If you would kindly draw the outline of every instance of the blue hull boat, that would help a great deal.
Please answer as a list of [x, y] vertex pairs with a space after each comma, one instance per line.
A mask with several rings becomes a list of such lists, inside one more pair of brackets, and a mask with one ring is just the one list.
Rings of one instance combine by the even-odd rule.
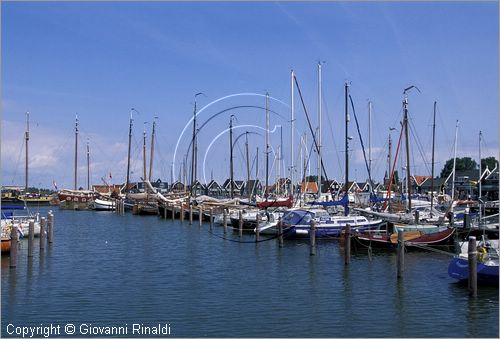
[[[478, 284], [486, 285], [499, 286], [499, 270], [498, 261], [496, 263], [489, 261], [484, 263], [477, 261], [477, 280]], [[449, 276], [460, 281], [468, 281], [469, 270], [468, 263], [467, 259], [460, 257], [454, 257], [451, 261], [448, 268], [448, 272]]]

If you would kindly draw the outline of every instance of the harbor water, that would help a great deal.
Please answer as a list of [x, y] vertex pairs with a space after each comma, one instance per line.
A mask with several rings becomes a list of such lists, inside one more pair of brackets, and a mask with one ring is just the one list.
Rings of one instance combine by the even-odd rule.
[[[499, 288], [479, 286], [477, 299], [469, 297], [467, 287], [456, 283], [447, 274], [449, 255], [420, 251], [406, 252], [404, 278], [397, 280], [396, 253], [375, 251], [369, 256], [366, 250], [353, 251], [350, 265], [346, 266], [337, 241], [317, 239], [317, 256], [310, 256], [308, 241], [286, 241], [281, 249], [276, 240], [255, 243], [252, 235], [244, 235], [241, 243], [237, 233], [229, 232], [224, 240], [223, 227], [217, 226], [210, 232], [208, 223], [202, 224], [167, 220], [154, 216], [118, 215], [112, 212], [78, 211], [63, 211], [56, 208], [54, 212], [55, 219], [54, 242], [40, 254], [36, 238], [34, 258], [27, 260], [27, 239], [20, 240], [17, 268], [10, 269], [8, 256], [2, 256], [1, 289], [1, 337], [20, 336], [12, 333], [15, 328], [60, 325], [60, 336], [107, 337], [94, 332], [107, 327], [122, 327], [129, 331], [123, 337], [149, 337], [132, 332], [134, 326], [152, 327], [167, 326], [171, 337], [488, 337], [499, 337]], [[68, 324], [75, 325], [75, 334], [69, 335], [64, 332]], [[49, 208], [41, 208], [41, 214], [46, 215]], [[90, 328], [92, 332], [81, 332]]]

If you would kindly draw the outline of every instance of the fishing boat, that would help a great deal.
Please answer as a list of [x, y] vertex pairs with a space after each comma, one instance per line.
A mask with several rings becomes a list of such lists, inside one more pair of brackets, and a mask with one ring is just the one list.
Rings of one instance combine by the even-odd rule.
[[90, 208], [94, 210], [102, 211], [106, 211], [115, 210], [116, 205], [114, 201], [110, 200], [106, 200], [98, 198], [95, 198], [90, 204]]
[[11, 248], [11, 241], [9, 229], [3, 225], [2, 224], [1, 231], [1, 253], [9, 253]]
[[[499, 286], [499, 240], [482, 240], [478, 242], [477, 251], [478, 251], [477, 272], [477, 280], [478, 284], [497, 286]], [[468, 242], [460, 242], [460, 246], [461, 252], [450, 261], [448, 268], [448, 275], [460, 282], [467, 281], [469, 273], [468, 260]]]
[[[440, 226], [439, 229], [433, 229], [432, 232], [422, 229], [418, 229], [403, 231], [404, 240], [407, 247], [423, 245], [442, 245], [449, 244], [452, 240], [452, 236], [456, 229], [451, 227], [444, 226]], [[364, 245], [373, 247], [392, 248], [397, 247], [398, 241], [398, 233], [385, 230], [379, 230], [377, 231], [372, 231], [354, 232], [353, 236], [353, 240], [359, 242]]]
[[60, 201], [59, 206], [61, 209], [65, 209], [82, 210], [89, 209], [96, 196], [95, 192], [88, 190], [81, 190], [61, 189], [58, 193], [58, 200]]
[[94, 192], [90, 190], [90, 175], [89, 152], [89, 148], [87, 143], [87, 171], [88, 175], [87, 186], [87, 190], [78, 189], [78, 172], [77, 174], [78, 166], [78, 136], [79, 128], [78, 130], [79, 122], [78, 117], [76, 114], [75, 125], [75, 147], [74, 170], [74, 185], [73, 189], [62, 189], [57, 193], [59, 202], [59, 209], [86, 210], [90, 209], [90, 204], [98, 195]]
[[256, 206], [261, 209], [266, 208], [275, 207], [273, 208], [280, 207], [292, 208], [294, 202], [293, 200], [293, 196], [289, 196], [287, 199], [278, 198], [274, 200], [268, 200], [257, 202], [256, 201]]
[[11, 248], [11, 241], [10, 237], [6, 237], [2, 236], [1, 239], [1, 253], [9, 253]]
[[[40, 217], [39, 213], [31, 213], [24, 205], [24, 208], [20, 206], [2, 206], [1, 218], [0, 222], [2, 231], [2, 237], [9, 235], [12, 227], [17, 226], [20, 237], [27, 236], [29, 235], [29, 226], [30, 222], [34, 222], [34, 236], [40, 236]], [[27, 213], [20, 214], [15, 212], [15, 210], [25, 210]]]

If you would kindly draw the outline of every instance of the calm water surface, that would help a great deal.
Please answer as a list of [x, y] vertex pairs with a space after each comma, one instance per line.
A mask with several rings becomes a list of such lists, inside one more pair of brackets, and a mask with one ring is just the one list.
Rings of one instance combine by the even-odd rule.
[[[9, 257], [1, 257], [2, 336], [9, 336], [6, 325], [25, 326], [74, 324], [77, 330], [82, 323], [97, 326], [127, 326], [130, 337], [132, 324], [137, 323], [151, 326], [170, 324], [171, 336], [180, 337], [492, 337], [499, 336], [499, 289], [480, 287], [477, 299], [468, 298], [467, 287], [456, 284], [447, 274], [448, 256], [434, 253], [408, 252], [405, 258], [405, 275], [403, 281], [396, 281], [396, 253], [376, 252], [370, 259], [365, 250], [354, 254], [350, 266], [345, 268], [337, 241], [318, 241], [317, 257], [309, 257], [308, 242], [285, 241], [285, 247], [280, 249], [274, 240], [255, 244], [222, 240], [223, 230], [218, 226], [211, 235], [206, 223], [200, 228], [197, 221], [192, 225], [148, 216], [117, 215], [111, 212], [61, 211], [56, 208], [54, 242], [42, 255], [38, 250], [38, 239], [35, 239], [35, 255], [32, 261], [27, 260], [27, 240], [22, 241], [16, 269], [9, 269]], [[228, 233], [229, 238], [237, 241], [238, 237]], [[48, 209], [41, 209], [45, 216]], [[249, 235], [244, 240], [253, 240]]]

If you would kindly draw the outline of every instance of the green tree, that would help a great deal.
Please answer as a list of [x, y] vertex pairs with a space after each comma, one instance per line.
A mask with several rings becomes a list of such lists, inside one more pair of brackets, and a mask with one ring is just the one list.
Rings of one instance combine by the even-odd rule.
[[[457, 158], [456, 161], [456, 169], [457, 171], [464, 170], [474, 170], [478, 168], [478, 163], [477, 165], [476, 161], [469, 157], [465, 157], [461, 158]], [[454, 160], [452, 159], [448, 159], [450, 160], [447, 160], [440, 174], [441, 178], [445, 178], [452, 172], [453, 168], [453, 164]]]
[[491, 171], [498, 163], [498, 160], [494, 157], [489, 157], [485, 158], [482, 158], [481, 161], [481, 167], [483, 171], [488, 167]]

